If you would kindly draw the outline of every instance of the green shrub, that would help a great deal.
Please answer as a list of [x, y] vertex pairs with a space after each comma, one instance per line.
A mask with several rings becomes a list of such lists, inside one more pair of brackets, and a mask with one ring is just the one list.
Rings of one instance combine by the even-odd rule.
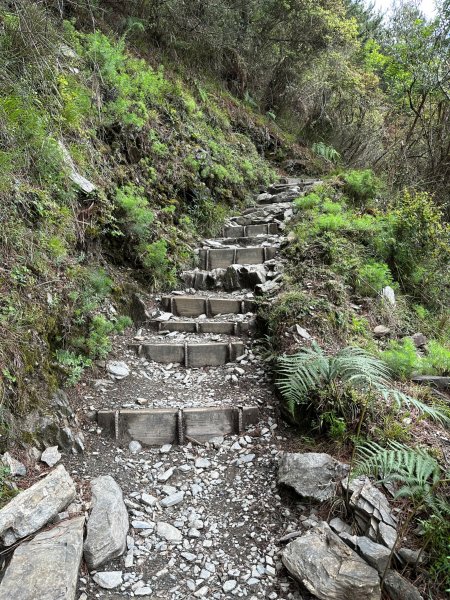
[[333, 214], [335, 215], [341, 213], [343, 209], [342, 205], [338, 202], [334, 202], [326, 197], [321, 207], [321, 210], [325, 213], [329, 214]]
[[355, 291], [362, 296], [375, 297], [381, 292], [384, 287], [393, 284], [393, 279], [389, 267], [384, 263], [374, 261], [370, 261], [362, 266], [357, 270], [355, 284]]
[[149, 244], [140, 245], [139, 249], [143, 266], [148, 270], [154, 286], [157, 284], [161, 284], [165, 286], [171, 286], [175, 283], [176, 279], [175, 271], [170, 265], [167, 253], [167, 242], [164, 240], [159, 240]]
[[405, 380], [410, 379], [412, 375], [418, 371], [419, 361], [415, 345], [411, 338], [405, 338], [400, 342], [391, 340], [387, 349], [381, 353], [381, 356], [393, 373], [398, 379]]
[[72, 351], [60, 349], [56, 351], [56, 358], [60, 367], [65, 373], [66, 377], [65, 384], [68, 386], [73, 386], [79, 381], [84, 371], [87, 367], [91, 366], [92, 362], [90, 359], [80, 354], [77, 354]]
[[341, 214], [320, 214], [314, 221], [314, 230], [318, 231], [318, 232], [342, 230], [348, 227], [349, 223], [345, 216]]
[[343, 174], [344, 186], [344, 192], [356, 203], [364, 205], [369, 201], [374, 199], [379, 194], [382, 186], [381, 181], [371, 170], [367, 169], [368, 170], [351, 170]]
[[150, 208], [147, 199], [143, 196], [144, 192], [142, 188], [138, 188], [132, 184], [116, 189], [116, 205], [123, 211], [125, 219], [121, 221], [125, 226], [126, 231], [135, 241], [148, 240], [151, 234], [150, 227], [154, 220], [154, 214]]
[[314, 208], [320, 204], [321, 199], [319, 195], [313, 192], [303, 196], [297, 198], [293, 201], [294, 207], [299, 210], [308, 210]]
[[450, 348], [447, 347], [432, 339], [427, 345], [427, 351], [426, 356], [421, 360], [420, 370], [422, 374], [446, 376], [450, 376]]

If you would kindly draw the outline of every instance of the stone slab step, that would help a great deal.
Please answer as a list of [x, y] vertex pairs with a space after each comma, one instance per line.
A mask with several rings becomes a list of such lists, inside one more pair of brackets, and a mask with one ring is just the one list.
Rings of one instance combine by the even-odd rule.
[[270, 262], [262, 264], [246, 265], [233, 264], [225, 269], [223, 268], [214, 269], [209, 271], [198, 269], [181, 272], [181, 278], [184, 282], [186, 287], [202, 291], [209, 291], [224, 290], [228, 292], [243, 290], [255, 290], [256, 286], [266, 282], [270, 268]]
[[131, 440], [136, 440], [146, 445], [152, 446], [173, 443], [183, 444], [193, 440], [203, 442], [207, 441], [219, 436], [244, 433], [246, 427], [257, 423], [260, 415], [258, 407], [206, 407], [204, 408], [127, 410], [110, 411], [112, 410], [98, 411], [97, 416], [98, 425], [102, 428], [104, 434], [114, 438], [118, 441], [127, 442]]
[[262, 223], [243, 225], [228, 225], [223, 228], [223, 238], [231, 238], [250, 237], [258, 235], [275, 235], [279, 233], [279, 227], [278, 223], [272, 222]]
[[205, 248], [199, 249], [199, 269], [210, 270], [218, 268], [225, 268], [234, 264], [240, 264], [244, 265], [251, 264], [261, 264], [273, 258], [279, 248], [272, 246], [257, 247], [237, 248], [231, 248], [215, 249]]
[[173, 296], [164, 296], [161, 300], [161, 306], [164, 311], [169, 312], [177, 316], [194, 317], [205, 314], [208, 318], [220, 314], [245, 314], [249, 312], [254, 312], [256, 305], [256, 301], [248, 299], [211, 297]]
[[134, 343], [130, 344], [130, 348], [134, 348], [139, 356], [144, 356], [152, 361], [162, 363], [179, 363], [187, 367], [219, 366], [236, 360], [236, 358], [243, 354], [245, 347], [243, 342], [230, 342], [186, 343], [182, 344], [178, 343], [143, 343], [138, 344]]
[[202, 334], [207, 333], [238, 336], [249, 335], [252, 329], [253, 322], [247, 321], [185, 321], [181, 320], [175, 321], [167, 321], [163, 322], [155, 320], [151, 320], [148, 325], [157, 332], [167, 331], [174, 332], [172, 331]]

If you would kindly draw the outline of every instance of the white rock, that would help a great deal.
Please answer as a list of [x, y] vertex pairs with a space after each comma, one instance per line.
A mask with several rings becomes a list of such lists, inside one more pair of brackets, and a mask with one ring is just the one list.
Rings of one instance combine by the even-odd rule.
[[113, 589], [117, 587], [123, 583], [122, 571], [110, 571], [106, 572], [99, 572], [94, 575], [93, 580], [101, 587], [105, 589]]
[[165, 522], [158, 522], [156, 525], [156, 534], [164, 539], [169, 542], [176, 543], [181, 543], [182, 539], [182, 535], [180, 531], [175, 527]]
[[13, 457], [11, 455], [8, 451], [2, 456], [1, 462], [9, 469], [11, 476], [26, 476], [26, 469], [25, 465]]
[[42, 454], [40, 460], [48, 465], [48, 466], [53, 467], [61, 458], [61, 454], [58, 449], [58, 446], [53, 446], [45, 449]]
[[223, 585], [223, 591], [226, 593], [232, 591], [237, 585], [237, 581], [235, 580], [227, 580]]
[[142, 446], [138, 441], [134, 440], [132, 440], [129, 444], [129, 450], [132, 454], [136, 454], [142, 450]]
[[126, 363], [122, 361], [108, 361], [106, 367], [108, 372], [118, 379], [122, 379], [130, 375], [130, 370]]
[[175, 493], [168, 496], [162, 500], [161, 499], [160, 505], [164, 508], [174, 506], [182, 502], [184, 498], [184, 491], [180, 491]]
[[172, 448], [172, 444], [165, 444], [160, 448], [160, 452], [161, 454], [165, 454], [169, 453]]

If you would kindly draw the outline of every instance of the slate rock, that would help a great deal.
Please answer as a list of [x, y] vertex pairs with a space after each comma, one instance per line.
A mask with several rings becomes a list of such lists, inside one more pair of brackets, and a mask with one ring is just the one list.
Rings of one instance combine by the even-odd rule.
[[76, 491], [75, 484], [63, 465], [60, 465], [45, 477], [15, 497], [4, 507], [0, 511], [0, 536], [4, 545], [9, 546], [18, 540], [35, 532], [53, 519], [69, 505], [75, 497]]
[[88, 520], [86, 541], [84, 545], [84, 554], [86, 562], [91, 570], [96, 569], [109, 560], [121, 556], [126, 550], [126, 538], [129, 526], [128, 512], [124, 503], [121, 488], [110, 475], [94, 478], [91, 483], [92, 495], [92, 509]]
[[337, 483], [345, 476], [348, 471], [348, 465], [339, 462], [329, 455], [324, 453], [284, 453], [281, 458], [279, 465], [278, 476], [278, 483], [286, 485], [293, 488], [300, 496], [313, 499], [322, 502], [330, 499], [335, 496], [337, 488]]
[[419, 332], [418, 332], [411, 336], [411, 337], [415, 346], [418, 348], [420, 348], [426, 345], [428, 340], [427, 341], [427, 337], [423, 334]]
[[66, 600], [74, 600], [76, 596], [77, 579], [82, 556], [84, 521], [84, 517], [78, 517], [69, 521], [65, 521], [47, 531], [42, 532], [35, 536], [33, 540], [23, 543], [16, 549], [0, 585], [0, 600], [10, 600], [14, 598], [22, 600], [54, 600], [58, 598]]
[[384, 579], [384, 588], [389, 595], [391, 600], [423, 600], [423, 598], [415, 586], [394, 570], [389, 570]]
[[112, 375], [117, 379], [122, 379], [130, 375], [130, 370], [126, 363], [122, 361], [109, 361], [106, 366], [108, 372]]
[[388, 567], [391, 555], [391, 550], [385, 546], [374, 542], [365, 536], [357, 536], [356, 547], [358, 553], [369, 565], [373, 567], [382, 575], [383, 575], [387, 567]]
[[414, 566], [415, 565], [423, 563], [425, 559], [425, 553], [420, 549], [414, 550], [407, 548], [401, 548], [396, 552], [403, 563]]
[[334, 533], [326, 522], [321, 523], [287, 545], [282, 554], [283, 563], [292, 576], [304, 585], [308, 591], [321, 600], [381, 600], [380, 581], [377, 571], [371, 567], [352, 550]]

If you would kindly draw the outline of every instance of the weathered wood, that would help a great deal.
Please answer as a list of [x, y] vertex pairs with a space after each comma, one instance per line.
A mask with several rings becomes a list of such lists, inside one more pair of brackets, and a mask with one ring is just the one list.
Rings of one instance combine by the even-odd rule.
[[128, 410], [121, 410], [119, 414], [119, 439], [126, 440], [136, 440], [147, 445], [161, 445], [167, 443], [176, 443], [178, 438], [177, 433], [177, 423], [178, 409], [147, 409], [138, 411]]
[[190, 408], [184, 410], [185, 435], [189, 438], [193, 438], [199, 441], [206, 441], [215, 437], [237, 433], [237, 410], [234, 408]]

